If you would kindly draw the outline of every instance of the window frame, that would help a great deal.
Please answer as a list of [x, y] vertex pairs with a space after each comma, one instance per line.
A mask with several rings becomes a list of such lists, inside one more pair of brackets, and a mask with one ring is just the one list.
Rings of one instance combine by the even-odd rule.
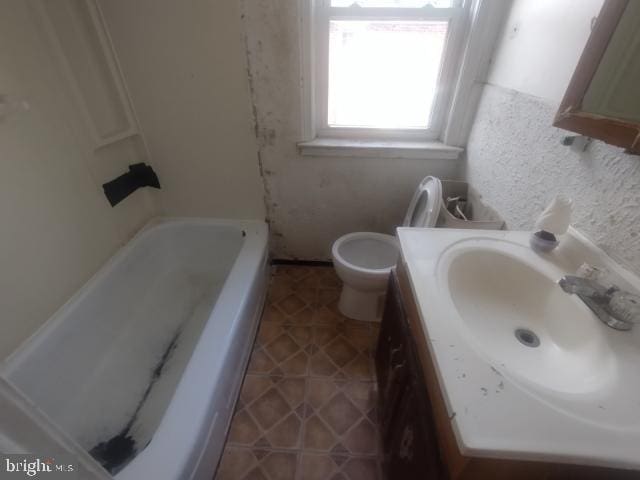
[[[457, 21], [454, 43], [458, 49], [455, 60], [442, 67], [440, 95], [437, 116], [438, 134], [419, 135], [425, 130], [403, 132], [393, 129], [372, 129], [336, 127], [325, 128], [328, 119], [326, 114], [321, 115], [318, 106], [320, 93], [326, 88], [325, 98], [328, 94], [328, 30], [324, 33], [326, 47], [318, 47], [319, 4], [330, 0], [298, 0], [299, 25], [301, 120], [298, 147], [301, 155], [354, 157], [375, 155], [392, 158], [458, 158], [466, 144], [487, 75], [495, 45], [503, 30], [512, 0], [463, 0], [463, 13]], [[388, 9], [379, 9], [384, 13], [388, 13]], [[324, 70], [327, 77], [320, 76]], [[327, 53], [323, 56], [321, 48]]]
[[[315, 114], [316, 136], [324, 138], [392, 139], [432, 141], [440, 137], [451, 92], [450, 85], [454, 84], [456, 68], [459, 63], [465, 31], [466, 19], [470, 6], [470, 1], [460, 1], [460, 7], [438, 8], [427, 6], [420, 8], [392, 8], [374, 7], [366, 8], [355, 5], [348, 7], [331, 7], [331, 0], [317, 0], [314, 6], [316, 71]], [[431, 112], [425, 112], [425, 116], [431, 114], [429, 128], [401, 128], [397, 129], [387, 128], [329, 126], [328, 121], [329, 63], [329, 28], [331, 20], [382, 20], [387, 21], [402, 20], [429, 21], [448, 20], [448, 26], [436, 91]]]

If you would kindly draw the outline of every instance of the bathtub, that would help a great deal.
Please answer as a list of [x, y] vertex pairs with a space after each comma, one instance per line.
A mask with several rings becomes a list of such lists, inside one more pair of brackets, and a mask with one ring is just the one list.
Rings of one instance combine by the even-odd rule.
[[114, 256], [78, 293], [5, 361], [1, 372], [53, 421], [107, 468], [117, 480], [211, 479], [221, 453], [260, 317], [268, 279], [267, 256], [267, 226], [263, 222], [189, 219], [165, 219], [152, 222]]

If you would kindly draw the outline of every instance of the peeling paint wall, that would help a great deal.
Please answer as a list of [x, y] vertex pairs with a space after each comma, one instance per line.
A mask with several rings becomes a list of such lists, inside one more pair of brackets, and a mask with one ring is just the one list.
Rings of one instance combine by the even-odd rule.
[[[496, 84], [485, 86], [467, 149], [466, 177], [480, 192], [488, 203], [499, 211], [510, 229], [530, 229], [538, 215], [555, 194], [564, 193], [574, 200], [573, 225], [585, 233], [610, 254], [622, 260], [635, 272], [640, 273], [640, 157], [625, 154], [620, 149], [595, 140], [584, 153], [576, 153], [561, 144], [562, 137], [573, 133], [553, 127], [552, 121], [573, 69], [557, 73], [553, 66], [565, 62], [576, 63], [588, 36], [590, 19], [597, 14], [602, 1], [589, 1], [591, 10], [579, 10], [579, 14], [568, 15], [575, 1], [535, 2], [516, 0], [489, 79]], [[519, 32], [530, 30], [545, 31], [545, 35], [564, 41], [557, 49], [546, 48], [546, 55], [530, 55], [531, 43], [518, 38], [519, 33], [514, 34], [514, 25], [519, 25]], [[527, 67], [528, 74], [516, 77], [509, 69], [519, 69], [522, 58], [531, 63]], [[566, 45], [574, 45], [572, 54], [566, 50]], [[544, 3], [548, 10], [541, 13]]]
[[424, 175], [435, 175], [445, 178], [459, 178], [458, 162], [449, 160], [421, 160], [366, 158], [340, 158], [300, 156], [295, 143], [300, 140], [301, 112], [299, 85], [300, 73], [299, 27], [296, 7], [298, 3], [291, 0], [239, 0], [244, 23], [249, 71], [261, 167], [265, 184], [268, 214], [271, 228], [271, 247], [273, 256], [278, 258], [329, 259], [331, 246], [334, 240], [343, 234], [356, 231], [372, 231], [391, 233], [402, 220], [414, 189]]

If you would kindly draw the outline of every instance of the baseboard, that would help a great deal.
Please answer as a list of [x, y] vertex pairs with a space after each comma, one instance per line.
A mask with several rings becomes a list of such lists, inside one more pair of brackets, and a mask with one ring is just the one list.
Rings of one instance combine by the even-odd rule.
[[332, 267], [333, 265], [331, 261], [304, 260], [277, 259], [272, 259], [270, 264], [275, 266], [280, 265], [303, 266], [320, 267]]

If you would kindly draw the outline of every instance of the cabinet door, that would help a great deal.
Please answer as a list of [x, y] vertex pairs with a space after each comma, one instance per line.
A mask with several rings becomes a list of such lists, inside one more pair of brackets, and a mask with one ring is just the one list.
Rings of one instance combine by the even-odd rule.
[[393, 429], [390, 452], [387, 458], [387, 470], [389, 479], [415, 480], [438, 480], [443, 479], [438, 452], [434, 439], [429, 416], [425, 416], [422, 391], [424, 387], [413, 382], [408, 382], [399, 407], [399, 415]]
[[404, 311], [392, 276], [389, 286], [378, 342], [375, 360], [378, 385], [378, 400], [379, 420], [383, 445], [386, 451], [389, 446], [390, 427], [393, 422], [398, 410], [398, 403], [409, 379], [409, 375], [406, 354], [406, 348], [403, 328], [404, 322]]
[[376, 367], [379, 389], [379, 403], [380, 425], [383, 448], [383, 461], [388, 479], [425, 479], [434, 480], [442, 478], [439, 454], [429, 399], [421, 366], [416, 353], [397, 277], [391, 274], [376, 356]]
[[407, 362], [404, 360], [393, 366], [389, 373], [389, 378], [385, 404], [380, 407], [379, 422], [385, 457], [392, 447], [391, 442], [391, 437], [393, 434], [394, 426], [397, 422], [400, 414], [402, 400], [410, 380]]

